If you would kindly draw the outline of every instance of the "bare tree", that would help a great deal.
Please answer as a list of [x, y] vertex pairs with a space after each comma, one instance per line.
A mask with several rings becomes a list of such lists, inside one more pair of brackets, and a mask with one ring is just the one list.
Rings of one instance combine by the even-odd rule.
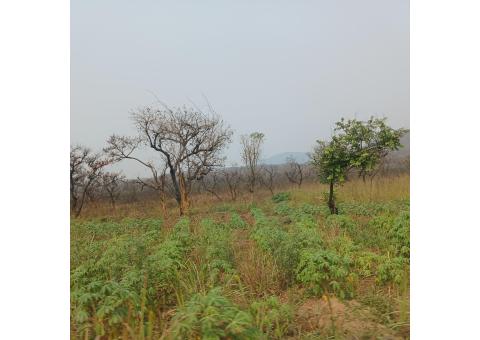
[[[192, 182], [200, 180], [216, 167], [223, 165], [224, 158], [220, 154], [224, 147], [231, 141], [232, 131], [217, 115], [213, 114], [208, 115], [196, 109], [184, 107], [171, 109], [166, 106], [160, 109], [148, 107], [138, 110], [131, 115], [140, 136], [134, 139], [123, 137], [114, 137], [142, 142], [160, 154], [169, 172], [174, 194], [180, 210], [181, 215], [189, 208], [189, 195]], [[113, 135], [109, 141], [110, 146], [112, 146]], [[138, 159], [143, 165], [150, 166], [148, 164]]]
[[136, 182], [139, 184], [142, 191], [146, 187], [150, 188], [159, 193], [160, 201], [162, 208], [163, 214], [166, 215], [166, 189], [167, 191], [166, 182], [166, 175], [167, 167], [165, 163], [157, 165], [152, 161], [144, 161], [135, 156], [135, 151], [139, 149], [142, 145], [142, 139], [138, 137], [135, 138], [122, 136], [112, 135], [107, 141], [107, 147], [103, 150], [106, 152], [114, 159], [118, 161], [125, 159], [134, 160], [149, 170], [152, 178], [146, 179], [137, 176]]
[[71, 209], [75, 217], [79, 216], [83, 207], [88, 193], [91, 187], [103, 173], [102, 169], [113, 161], [106, 158], [102, 154], [98, 153], [93, 154], [90, 149], [80, 146], [76, 146], [70, 148], [70, 191]]
[[276, 167], [272, 165], [268, 166], [262, 166], [261, 169], [261, 173], [259, 179], [261, 184], [269, 190], [272, 195], [274, 194], [274, 190], [275, 182], [277, 175]]
[[241, 136], [242, 152], [242, 159], [247, 169], [248, 176], [248, 189], [250, 193], [254, 194], [254, 193], [259, 176], [259, 162], [261, 155], [261, 147], [264, 141], [264, 134], [259, 132], [254, 132], [249, 135], [245, 135]]
[[236, 167], [232, 167], [230, 168], [224, 168], [222, 171], [223, 176], [232, 201], [236, 201], [238, 195], [238, 191], [241, 183], [243, 181], [243, 177], [241, 171]]
[[222, 201], [221, 197], [218, 193], [219, 188], [218, 187], [220, 183], [219, 173], [216, 171], [212, 171], [209, 175], [205, 176], [201, 179], [201, 184], [203, 189], [214, 196], [220, 201]]
[[115, 204], [120, 195], [121, 191], [120, 191], [122, 183], [126, 182], [125, 181], [125, 176], [120, 173], [112, 172], [108, 172], [103, 174], [99, 179], [100, 186], [107, 194], [111, 203], [113, 208], [115, 208]]
[[86, 173], [83, 170], [87, 158], [91, 152], [89, 149], [79, 146], [72, 147], [71, 145], [70, 152], [70, 206], [72, 211], [75, 211], [79, 201], [79, 194], [80, 186]]
[[295, 184], [300, 188], [302, 184], [304, 176], [303, 171], [302, 165], [297, 162], [293, 157], [289, 157], [287, 160], [287, 168], [285, 172], [285, 174], [290, 183]]

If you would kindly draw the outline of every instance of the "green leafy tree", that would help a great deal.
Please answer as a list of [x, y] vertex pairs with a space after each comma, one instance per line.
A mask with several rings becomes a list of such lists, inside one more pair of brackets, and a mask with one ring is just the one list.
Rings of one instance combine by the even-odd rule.
[[363, 178], [373, 172], [379, 163], [390, 151], [397, 150], [401, 147], [400, 139], [408, 130], [402, 128], [398, 129], [394, 129], [388, 126], [386, 122], [386, 118], [376, 118], [372, 117], [368, 121], [348, 120], [342, 119], [336, 124], [332, 138], [330, 142], [322, 141], [318, 141], [311, 156], [313, 165], [317, 170], [320, 180], [324, 183], [329, 184], [328, 204], [331, 214], [337, 213], [334, 194], [334, 186], [345, 181], [348, 172], [352, 169], [357, 169]]

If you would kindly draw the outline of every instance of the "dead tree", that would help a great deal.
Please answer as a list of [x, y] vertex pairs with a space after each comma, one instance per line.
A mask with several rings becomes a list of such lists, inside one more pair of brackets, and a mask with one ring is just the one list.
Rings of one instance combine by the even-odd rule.
[[76, 218], [79, 216], [83, 207], [88, 193], [91, 187], [99, 178], [103, 174], [102, 169], [113, 161], [106, 158], [102, 154], [98, 153], [93, 154], [90, 149], [80, 146], [76, 146], [70, 148], [70, 190], [71, 210]]
[[224, 168], [222, 171], [223, 176], [232, 201], [236, 201], [238, 194], [239, 188], [243, 180], [243, 177], [241, 171], [236, 167], [234, 168]]
[[220, 201], [222, 201], [221, 197], [218, 193], [218, 187], [220, 183], [220, 180], [219, 175], [216, 171], [212, 171], [208, 176], [204, 176], [200, 181], [203, 189], [214, 196]]
[[103, 191], [107, 193], [108, 197], [113, 208], [115, 208], [115, 204], [120, 196], [121, 192], [121, 186], [125, 181], [125, 176], [120, 173], [111, 172], [107, 172], [102, 175], [99, 180], [99, 184]]
[[259, 164], [258, 165], [261, 155], [261, 147], [264, 141], [264, 134], [259, 132], [254, 132], [249, 135], [245, 135], [241, 136], [242, 153], [241, 156], [247, 170], [248, 190], [252, 195], [252, 199], [255, 191], [256, 185], [260, 175]]
[[274, 194], [275, 178], [276, 180], [277, 174], [276, 167], [272, 165], [268, 166], [262, 166], [261, 169], [261, 173], [259, 177], [260, 182], [263, 186], [269, 190], [272, 195]]
[[287, 160], [287, 169], [285, 172], [285, 174], [290, 183], [295, 184], [300, 188], [302, 184], [304, 176], [303, 171], [302, 165], [297, 162], [294, 158], [289, 157]]
[[[192, 182], [200, 180], [215, 168], [221, 166], [224, 160], [220, 153], [230, 141], [233, 133], [216, 114], [206, 114], [196, 109], [184, 107], [171, 109], [165, 105], [163, 108], [146, 107], [137, 111], [132, 114], [133, 121], [139, 133], [138, 138], [134, 139], [144, 143], [149, 147], [159, 153], [165, 164], [170, 177], [173, 190], [181, 215], [189, 208], [189, 195]], [[148, 166], [144, 161], [137, 160]]]

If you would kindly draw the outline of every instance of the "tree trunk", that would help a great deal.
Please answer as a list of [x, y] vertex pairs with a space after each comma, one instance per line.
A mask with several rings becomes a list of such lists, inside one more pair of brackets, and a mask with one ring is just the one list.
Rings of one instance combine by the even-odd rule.
[[110, 201], [113, 208], [115, 211], [115, 200], [114, 193], [109, 193], [110, 197]]
[[165, 177], [166, 176], [162, 175], [161, 180], [161, 190], [160, 195], [163, 217], [166, 218], [166, 203], [165, 184]]
[[85, 198], [85, 192], [84, 192], [81, 199], [80, 203], [76, 209], [75, 214], [75, 218], [78, 218], [82, 210], [84, 204]]
[[331, 214], [337, 214], [338, 212], [338, 210], [335, 205], [334, 194], [334, 184], [333, 180], [331, 181], [330, 182], [329, 193], [329, 197], [328, 204], [330, 211]]
[[180, 190], [175, 171], [176, 170], [172, 167], [170, 167], [170, 173], [175, 194], [175, 198], [178, 204], [180, 205], [181, 203], [181, 197]]
[[182, 173], [179, 174], [179, 179], [180, 199], [180, 215], [182, 215], [188, 210], [189, 206], [189, 202], [185, 179]]

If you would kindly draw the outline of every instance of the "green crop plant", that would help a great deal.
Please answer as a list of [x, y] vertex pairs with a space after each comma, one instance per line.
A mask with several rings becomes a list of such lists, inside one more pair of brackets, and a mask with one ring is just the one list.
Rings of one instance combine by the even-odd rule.
[[214, 288], [205, 294], [199, 293], [194, 295], [182, 306], [177, 311], [173, 319], [171, 328], [169, 334], [169, 338], [174, 339], [257, 339], [261, 335], [259, 331], [254, 325], [252, 317], [250, 314], [240, 309], [228, 299], [222, 295], [222, 288]]
[[256, 228], [267, 227], [267, 226], [271, 227], [275, 227], [279, 224], [273, 219], [267, 217], [261, 209], [257, 208], [252, 208], [250, 211], [255, 220], [255, 226]]
[[382, 284], [393, 283], [400, 285], [403, 281], [407, 273], [408, 267], [408, 260], [403, 257], [399, 256], [395, 257], [391, 257], [387, 255], [380, 257], [378, 263], [376, 281]]
[[293, 212], [293, 208], [291, 208], [288, 202], [282, 201], [274, 206], [274, 212], [279, 215], [283, 216], [287, 216], [291, 214]]
[[300, 262], [296, 269], [297, 275], [297, 280], [310, 288], [315, 295], [327, 295], [333, 293], [343, 298], [352, 296], [352, 291], [349, 282], [350, 278], [351, 260], [336, 253], [328, 250], [323, 250], [307, 250], [302, 252], [300, 256]]
[[230, 216], [230, 219], [229, 224], [231, 228], [238, 229], [242, 229], [247, 227], [247, 224], [237, 212], [232, 212]]
[[233, 254], [231, 244], [231, 230], [230, 225], [216, 223], [210, 219], [205, 219], [201, 221], [202, 233], [200, 240], [200, 245], [204, 250], [204, 258], [205, 262], [208, 267], [212, 277], [216, 278], [220, 273], [233, 273]]
[[343, 215], [331, 215], [326, 218], [325, 222], [328, 227], [334, 227], [346, 230], [349, 232], [355, 232], [358, 228], [356, 224], [349, 216]]
[[[361, 201], [362, 193], [353, 193], [371, 187], [353, 181], [338, 189], [338, 214], [331, 215], [326, 205], [322, 204], [318, 192], [310, 190], [308, 184], [289, 199], [273, 203], [267, 193], [257, 195], [254, 205], [239, 202], [206, 206], [199, 200], [186, 216], [172, 222], [173, 214], [164, 221], [155, 217], [159, 209], [135, 211], [132, 215], [123, 211], [117, 216], [87, 219], [90, 209], [82, 219], [73, 219], [71, 223], [71, 339], [78, 339], [269, 339], [342, 337], [347, 334], [362, 335], [348, 330], [351, 321], [361, 322], [368, 318], [365, 327], [373, 327], [377, 330], [367, 333], [377, 336], [378, 330], [386, 330], [385, 337], [408, 337], [410, 229], [408, 198], [385, 200], [372, 197], [370, 201]], [[337, 329], [324, 328], [325, 317], [330, 318]], [[328, 308], [317, 326], [315, 312]], [[344, 312], [344, 319], [336, 319], [338, 310]], [[217, 209], [227, 213], [213, 213]], [[244, 217], [249, 210], [252, 215]], [[354, 297], [355, 301], [344, 301]]]
[[300, 252], [305, 249], [314, 249], [318, 248], [323, 244], [319, 234], [312, 225], [305, 222], [312, 216], [302, 211], [298, 212], [297, 209], [291, 209], [291, 216], [300, 220], [292, 230], [286, 230], [278, 226], [273, 220], [269, 220], [261, 212], [256, 212], [256, 227], [250, 235], [257, 243], [261, 249], [272, 254], [277, 263], [283, 271], [284, 280], [287, 285], [293, 281], [295, 277], [295, 271], [300, 259]]
[[278, 203], [286, 201], [289, 201], [291, 198], [291, 194], [287, 192], [279, 192], [281, 193], [277, 193], [272, 196], [272, 200], [274, 203]]
[[278, 298], [274, 296], [270, 296], [261, 300], [253, 302], [250, 307], [251, 314], [253, 315], [254, 323], [263, 333], [267, 339], [282, 339], [289, 334], [292, 327], [293, 317], [293, 309], [290, 305], [281, 303]]
[[74, 290], [71, 295], [74, 320], [80, 335], [88, 329], [93, 328], [96, 335], [101, 336], [110, 333], [120, 332], [123, 327], [122, 323], [126, 322], [132, 310], [136, 313], [140, 311], [140, 297], [134, 289], [124, 284], [112, 281], [94, 281], [82, 287]]
[[392, 228], [389, 231], [388, 235], [392, 243], [394, 252], [399, 256], [403, 256], [405, 259], [409, 259], [410, 255], [410, 216], [408, 211], [404, 211], [397, 216], [393, 222]]
[[354, 257], [354, 262], [355, 270], [360, 276], [365, 278], [375, 276], [378, 264], [381, 257], [377, 254], [370, 251], [362, 251], [357, 253]]

